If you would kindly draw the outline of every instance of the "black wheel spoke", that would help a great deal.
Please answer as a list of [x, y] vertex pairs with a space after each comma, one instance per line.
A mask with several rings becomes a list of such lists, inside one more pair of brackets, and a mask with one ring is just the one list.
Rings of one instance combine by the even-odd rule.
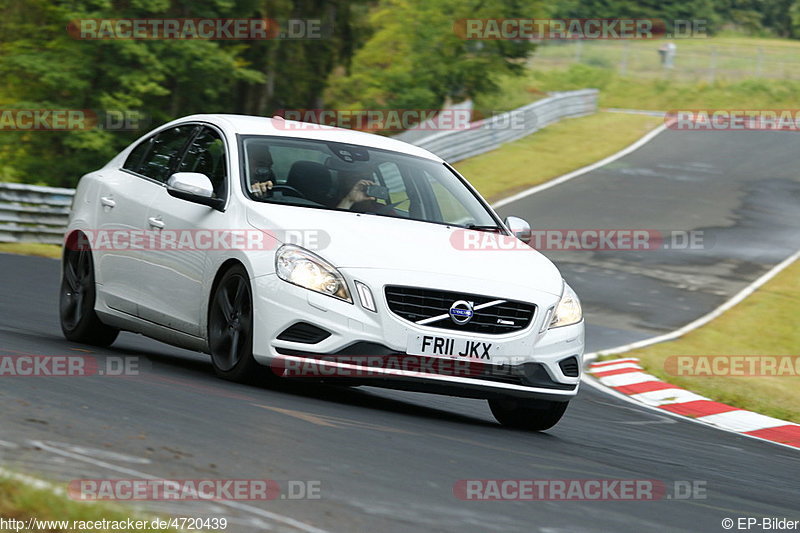
[[79, 277], [83, 277], [85, 273], [86, 259], [86, 253], [82, 251], [77, 252], [76, 268], [76, 272]]
[[242, 309], [242, 299], [245, 293], [246, 293], [245, 282], [239, 279], [237, 286], [233, 303], [233, 308], [237, 311], [241, 313]]
[[62, 296], [61, 305], [61, 314], [63, 322], [70, 328], [74, 327], [76, 323], [77, 313], [77, 305], [75, 295], [69, 293]]
[[222, 287], [217, 295], [217, 302], [220, 309], [222, 313], [223, 317], [226, 322], [231, 322], [233, 313], [233, 308], [230, 302], [228, 292], [226, 287]]
[[217, 353], [220, 349], [223, 343], [224, 337], [224, 333], [218, 332], [211, 332], [209, 341], [212, 354]]
[[80, 285], [79, 277], [75, 269], [74, 259], [70, 258], [66, 263], [65, 268], [65, 277], [67, 282], [69, 286], [73, 291], [77, 291], [79, 289]]
[[238, 361], [239, 357], [239, 330], [234, 329], [230, 336], [229, 362], [232, 366]]
[[240, 326], [240, 330], [244, 332], [249, 332], [252, 328], [251, 329], [252, 322], [250, 312], [249, 310], [245, 310], [240, 313], [239, 320]]
[[80, 295], [74, 295], [71, 306], [72, 308], [71, 310], [72, 324], [77, 324], [80, 320], [81, 316], [81, 312], [82, 298]]

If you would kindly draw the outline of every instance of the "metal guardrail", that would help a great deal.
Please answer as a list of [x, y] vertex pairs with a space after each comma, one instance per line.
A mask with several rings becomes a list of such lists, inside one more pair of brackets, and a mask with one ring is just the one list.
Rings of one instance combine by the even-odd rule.
[[[550, 124], [565, 118], [581, 116], [593, 113], [597, 110], [598, 92], [595, 88], [559, 93], [509, 112], [472, 123], [468, 129], [452, 130], [439, 132], [419, 138], [419, 131], [409, 136], [408, 142], [424, 148], [451, 162], [459, 161], [497, 148], [503, 144], [528, 135]], [[68, 220], [69, 210], [75, 191], [70, 189], [11, 183], [0, 183], [0, 242], [35, 242], [53, 244], [62, 244], [63, 232]], [[395, 137], [403, 141], [403, 133]]]
[[0, 183], [0, 242], [35, 242], [51, 244], [61, 244], [73, 197], [75, 193], [74, 189], [49, 187], [11, 183]]
[[[562, 119], [587, 115], [597, 111], [599, 90], [595, 89], [585, 89], [576, 91], [553, 93], [548, 97], [514, 110], [472, 123], [468, 129], [457, 129], [439, 132], [420, 138], [408, 141], [432, 152], [450, 162], [455, 162], [493, 150], [504, 144], [521, 138], [537, 131], [546, 126]], [[404, 133], [394, 137], [404, 141]]]

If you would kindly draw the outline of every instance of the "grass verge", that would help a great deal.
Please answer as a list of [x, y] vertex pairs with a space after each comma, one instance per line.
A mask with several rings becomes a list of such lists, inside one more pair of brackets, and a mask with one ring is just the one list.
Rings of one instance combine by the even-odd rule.
[[[5, 520], [13, 519], [26, 522], [33, 518], [37, 519], [39, 527], [33, 527], [30, 531], [47, 531], [51, 533], [94, 531], [101, 532], [120, 531], [108, 522], [127, 522], [128, 519], [139, 520], [147, 523], [147, 527], [135, 531], [164, 533], [175, 529], [162, 530], [150, 528], [153, 518], [135, 515], [131, 512], [111, 505], [78, 502], [57, 494], [50, 490], [42, 488], [35, 488], [8, 478], [0, 478], [0, 516]], [[103, 521], [107, 521], [108, 527], [92, 527]], [[92, 522], [91, 526], [81, 527], [80, 522]], [[25, 526], [19, 531], [28, 531]], [[14, 532], [15, 528], [6, 528]], [[52, 522], [44, 525], [43, 521]], [[128, 530], [125, 526], [121, 530]]]
[[[679, 53], [675, 70], [660, 69], [657, 58], [658, 42], [597, 42], [587, 43], [580, 63], [575, 62], [574, 44], [563, 46], [547, 45], [536, 51], [529, 64], [530, 68], [523, 76], [500, 76], [495, 80], [499, 87], [497, 94], [480, 96], [475, 99], [475, 108], [506, 111], [540, 98], [542, 92], [595, 88], [600, 89], [600, 106], [652, 110], [697, 109], [796, 109], [800, 84], [798, 77], [800, 42], [793, 40], [715, 37], [708, 39], [687, 39], [678, 41]], [[622, 57], [626, 57], [627, 69], [621, 68]], [[716, 75], [711, 75], [711, 64], [716, 65]]]
[[566, 69], [532, 71], [528, 78], [533, 89], [546, 91], [575, 90], [590, 87], [600, 89], [599, 107], [625, 108], [668, 111], [678, 109], [793, 109], [797, 107], [797, 95], [800, 91], [800, 81], [750, 78], [733, 81], [685, 81], [668, 78], [656, 79], [621, 75], [612, 70], [584, 65], [573, 65]]
[[595, 162], [613, 154], [631, 144], [648, 132], [664, 122], [660, 117], [601, 112], [590, 116], [565, 120], [549, 126], [538, 132], [484, 154], [460, 162], [454, 165], [489, 201], [494, 201]]
[[0, 253], [8, 253], [24, 255], [29, 255], [60, 259], [61, 257], [61, 247], [57, 245], [36, 243], [0, 243]]
[[708, 324], [678, 339], [627, 352], [615, 357], [638, 357], [643, 367], [650, 373], [668, 382], [721, 402], [781, 419], [800, 423], [800, 376], [795, 365], [795, 375], [764, 377], [736, 377], [720, 376], [714, 377], [676, 376], [672, 365], [665, 365], [666, 357], [678, 355], [786, 355], [800, 357], [800, 330], [797, 326], [797, 317], [800, 313], [800, 260], [787, 268], [739, 304]]

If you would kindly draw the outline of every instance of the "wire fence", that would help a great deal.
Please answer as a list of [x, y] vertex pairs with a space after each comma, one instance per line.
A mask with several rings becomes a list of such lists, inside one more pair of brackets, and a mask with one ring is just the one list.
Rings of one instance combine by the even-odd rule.
[[713, 83], [718, 80], [734, 81], [749, 78], [800, 80], [800, 48], [793, 46], [775, 46], [752, 44], [715, 43], [707, 40], [675, 40], [676, 50], [674, 65], [670, 68], [662, 64], [659, 49], [665, 41], [652, 41], [610, 40], [546, 42], [540, 45], [529, 63], [538, 68], [566, 67], [573, 64], [581, 64], [614, 69], [622, 75], [656, 78], [670, 77], [689, 80], [702, 80]]

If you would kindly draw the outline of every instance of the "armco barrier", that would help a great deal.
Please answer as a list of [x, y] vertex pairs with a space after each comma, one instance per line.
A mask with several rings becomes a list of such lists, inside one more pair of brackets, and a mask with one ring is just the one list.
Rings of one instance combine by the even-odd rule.
[[[505, 143], [521, 138], [562, 119], [590, 114], [597, 111], [598, 92], [595, 88], [576, 91], [556, 93], [546, 98], [506, 113], [472, 123], [469, 129], [444, 131], [420, 137], [419, 132], [410, 132], [394, 137], [424, 148], [451, 162], [462, 160], [495, 149]], [[74, 189], [49, 187], [10, 183], [0, 183], [0, 242], [34, 242], [54, 244], [61, 244], [72, 200]]]
[[402, 133], [394, 137], [411, 143], [426, 149], [450, 162], [455, 162], [493, 150], [506, 143], [519, 139], [562, 119], [587, 115], [597, 112], [598, 89], [585, 89], [576, 91], [553, 93], [549, 97], [532, 103], [514, 110], [472, 123], [470, 128], [438, 132], [419, 138], [419, 131]]
[[54, 244], [61, 244], [75, 189], [47, 187], [12, 183], [0, 183], [0, 242], [36, 242]]

